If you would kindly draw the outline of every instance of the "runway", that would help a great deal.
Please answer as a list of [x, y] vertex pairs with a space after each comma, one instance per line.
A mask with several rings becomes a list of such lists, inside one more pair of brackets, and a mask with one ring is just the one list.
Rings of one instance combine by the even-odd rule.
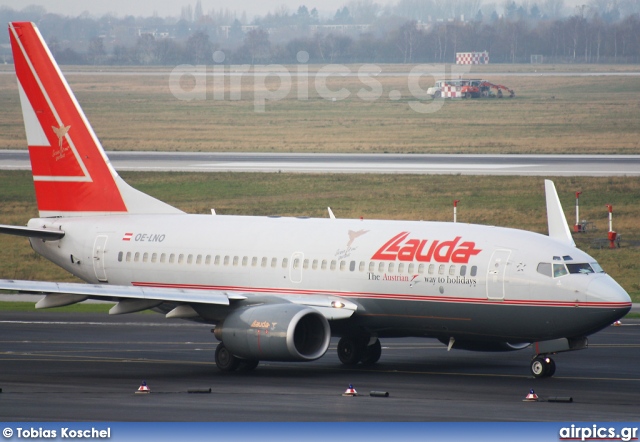
[[[286, 153], [187, 153], [165, 152], [129, 152], [113, 151], [107, 153], [115, 169], [121, 171], [143, 171], [226, 172], [280, 172], [303, 173], [368, 173], [498, 175], [535, 176], [640, 176], [640, 155], [487, 155], [359, 154], [308, 154]], [[0, 170], [30, 170], [30, 164], [27, 150], [0, 150]]]
[[[637, 393], [640, 382], [640, 320], [625, 319], [621, 327], [611, 327], [591, 337], [588, 350], [555, 355], [558, 370], [552, 379], [534, 379], [528, 374], [529, 350], [506, 353], [447, 352], [444, 346], [431, 339], [390, 339], [382, 341], [383, 355], [377, 366], [346, 369], [338, 362], [335, 340], [324, 357], [312, 363], [261, 363], [254, 372], [220, 373], [212, 362], [216, 341], [207, 325], [167, 319], [157, 314], [137, 314], [113, 317], [108, 315], [46, 312], [6, 312], [0, 312], [1, 348], [0, 355], [0, 419], [6, 421], [394, 421], [637, 421], [640, 397]], [[542, 400], [532, 403], [522, 401], [532, 387]], [[143, 379], [152, 391], [147, 395], [134, 394]], [[359, 393], [359, 397], [342, 397], [350, 382]], [[572, 397], [572, 403], [548, 403], [548, 397]], [[373, 390], [388, 392], [390, 397], [370, 397]], [[187, 393], [190, 389], [208, 392], [209, 387], [212, 393]]]

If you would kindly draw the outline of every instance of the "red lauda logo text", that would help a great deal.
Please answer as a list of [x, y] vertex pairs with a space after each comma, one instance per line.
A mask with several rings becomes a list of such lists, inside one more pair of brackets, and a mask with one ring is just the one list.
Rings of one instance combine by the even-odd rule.
[[460, 243], [461, 237], [456, 237], [452, 240], [446, 241], [433, 240], [407, 239], [409, 232], [402, 232], [385, 243], [372, 257], [373, 260], [389, 260], [429, 262], [433, 261], [441, 263], [468, 263], [471, 256], [476, 255], [482, 250], [475, 248], [475, 242], [464, 242]]

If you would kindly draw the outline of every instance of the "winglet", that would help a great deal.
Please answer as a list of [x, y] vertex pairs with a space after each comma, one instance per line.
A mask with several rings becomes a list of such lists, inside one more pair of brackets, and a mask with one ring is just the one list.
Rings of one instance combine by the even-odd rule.
[[568, 245], [575, 246], [575, 243], [570, 232], [567, 221], [562, 208], [554, 183], [550, 180], [545, 180], [545, 187], [546, 203], [548, 223], [549, 237], [553, 238]]

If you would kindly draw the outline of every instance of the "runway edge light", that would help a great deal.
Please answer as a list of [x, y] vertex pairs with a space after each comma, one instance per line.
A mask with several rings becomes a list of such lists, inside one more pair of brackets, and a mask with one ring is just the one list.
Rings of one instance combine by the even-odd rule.
[[529, 393], [523, 401], [537, 401], [539, 400], [538, 396], [534, 391], [532, 388]]
[[150, 393], [150, 389], [147, 384], [145, 380], [143, 380], [140, 386], [136, 392], [136, 394], [146, 394]]
[[343, 396], [356, 396], [358, 395], [352, 384], [349, 384], [348, 388], [346, 390], [342, 395]]

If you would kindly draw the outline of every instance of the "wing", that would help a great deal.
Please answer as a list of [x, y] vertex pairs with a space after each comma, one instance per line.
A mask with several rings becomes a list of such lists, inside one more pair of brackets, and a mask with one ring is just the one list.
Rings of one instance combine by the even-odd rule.
[[[0, 290], [8, 290], [24, 293], [45, 294], [44, 298], [36, 303], [36, 308], [53, 308], [78, 303], [90, 298], [118, 302], [108, 313], [113, 314], [121, 314], [137, 312], [155, 307], [164, 302], [178, 303], [178, 307], [168, 313], [166, 317], [189, 317], [189, 311], [184, 312], [190, 304], [203, 304], [229, 306], [234, 302], [248, 300], [252, 297], [265, 297], [262, 293], [224, 291], [208, 289], [204, 290], [131, 286], [49, 282], [17, 280], [0, 280]], [[357, 305], [338, 296], [318, 295], [281, 295], [276, 293], [272, 296], [280, 301], [309, 306], [317, 310], [329, 320], [346, 319], [356, 311]]]

